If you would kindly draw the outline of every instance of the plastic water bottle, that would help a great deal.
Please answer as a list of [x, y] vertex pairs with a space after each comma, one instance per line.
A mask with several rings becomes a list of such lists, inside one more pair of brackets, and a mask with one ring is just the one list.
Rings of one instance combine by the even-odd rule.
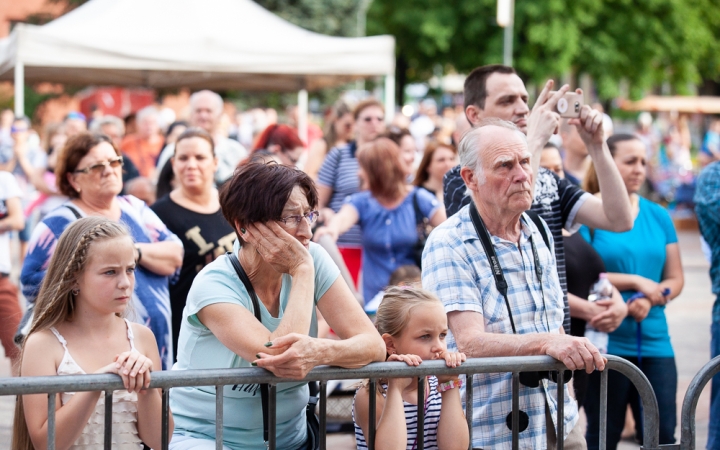
[[[609, 281], [607, 273], [601, 273], [599, 279], [592, 287], [587, 301], [593, 302], [612, 298], [613, 290], [613, 284]], [[597, 330], [591, 326], [589, 322], [586, 324], [585, 336], [592, 344], [596, 346], [601, 353], [607, 353], [608, 347], [608, 334]]]

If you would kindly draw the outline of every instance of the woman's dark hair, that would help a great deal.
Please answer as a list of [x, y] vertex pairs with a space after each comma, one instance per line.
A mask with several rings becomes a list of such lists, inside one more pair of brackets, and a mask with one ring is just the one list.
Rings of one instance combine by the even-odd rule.
[[[593, 164], [592, 160], [583, 179], [582, 188], [587, 192], [594, 194], [600, 192], [599, 182], [596, 171]], [[617, 144], [623, 142], [640, 139], [636, 136], [631, 134], [614, 134], [607, 139], [607, 144], [611, 154], [614, 158], [617, 148]]]
[[357, 157], [359, 165], [363, 170], [367, 179], [369, 189], [375, 198], [396, 199], [401, 195], [401, 190], [405, 180], [406, 175], [401, 166], [400, 159], [400, 150], [397, 144], [388, 138], [379, 138], [375, 140], [362, 145], [358, 150]]
[[274, 124], [267, 127], [259, 136], [254, 147], [253, 151], [266, 150], [272, 145], [276, 145], [280, 146], [282, 152], [293, 150], [299, 147], [304, 147], [303, 143], [294, 129], [287, 125], [279, 124]]
[[446, 148], [452, 151], [456, 155], [458, 154], [457, 149], [451, 144], [447, 144], [437, 141], [430, 141], [427, 145], [422, 159], [415, 176], [413, 183], [415, 186], [422, 187], [429, 179], [428, 169], [432, 161], [435, 151], [441, 148]]
[[160, 171], [156, 185], [156, 198], [160, 199], [171, 192], [173, 189], [174, 172], [172, 167], [172, 163], [170, 159], [168, 159], [165, 164]]
[[63, 194], [71, 198], [78, 198], [79, 194], [71, 184], [68, 179], [68, 174], [72, 174], [76, 170], [79, 163], [90, 151], [91, 149], [104, 142], [112, 146], [117, 156], [121, 156], [120, 151], [115, 147], [110, 138], [103, 134], [98, 134], [83, 132], [72, 137], [68, 140], [58, 156], [55, 172], [56, 176], [58, 190]]
[[607, 139], [607, 144], [609, 148], [611, 155], [615, 156], [615, 151], [616, 153], [618, 143], [633, 140], [639, 140], [639, 138], [632, 134], [614, 134]]
[[[262, 223], [280, 219], [283, 210], [295, 186], [299, 187], [305, 192], [310, 208], [315, 209], [318, 204], [318, 195], [314, 183], [310, 177], [300, 170], [273, 162], [268, 163], [252, 163], [241, 166], [236, 170], [231, 178], [224, 183], [220, 190], [219, 199], [223, 215], [229, 224], [235, 228], [241, 228], [249, 224], [260, 222]], [[236, 229], [239, 238], [241, 233]]]
[[215, 152], [214, 141], [212, 137], [208, 132], [201, 128], [197, 127], [188, 128], [179, 135], [175, 143], [175, 153], [177, 152], [177, 148], [179, 143], [183, 140], [188, 139], [195, 137], [201, 138], [209, 143], [212, 155], [215, 156]]
[[167, 129], [165, 134], [165, 138], [169, 137], [175, 128], [179, 126], [188, 127], [190, 127], [189, 126], [188, 122], [181, 120], [180, 121], [176, 121], [170, 124]]

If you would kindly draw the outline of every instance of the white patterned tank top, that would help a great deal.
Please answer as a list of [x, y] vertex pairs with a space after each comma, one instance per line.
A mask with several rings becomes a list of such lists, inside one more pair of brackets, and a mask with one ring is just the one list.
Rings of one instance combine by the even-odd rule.
[[[437, 389], [438, 382], [435, 376], [428, 377], [429, 393], [426, 398], [426, 402], [424, 406], [425, 415], [424, 426], [424, 448], [427, 450], [438, 450], [437, 443], [437, 432], [440, 416], [442, 398]], [[403, 402], [404, 409], [407, 427], [407, 450], [413, 450], [417, 449], [417, 405], [405, 402]], [[353, 402], [353, 417], [357, 450], [364, 450], [368, 448], [363, 431], [357, 423], [355, 416], [355, 402]], [[383, 396], [386, 396], [387, 384], [382, 383], [383, 392]]]
[[[112, 448], [122, 450], [136, 450], [142, 448], [142, 442], [138, 435], [137, 424], [137, 394], [122, 390], [113, 392]], [[104, 448], [104, 420], [105, 398], [102, 393], [95, 408], [80, 436], [70, 448], [86, 450], [100, 450]], [[86, 373], [71, 356], [67, 348], [67, 342], [54, 327], [50, 329], [57, 338], [64, 348], [64, 355], [57, 371], [57, 375], [78, 375]], [[129, 322], [125, 319], [127, 327], [127, 336], [132, 350], [135, 350], [133, 333]], [[69, 402], [75, 393], [61, 393], [61, 404], [64, 405]]]

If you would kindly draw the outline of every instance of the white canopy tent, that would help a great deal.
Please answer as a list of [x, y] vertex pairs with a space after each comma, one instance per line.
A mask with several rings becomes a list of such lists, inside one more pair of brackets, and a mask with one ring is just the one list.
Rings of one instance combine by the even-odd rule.
[[18, 24], [9, 37], [0, 40], [0, 80], [15, 80], [16, 114], [24, 114], [23, 86], [25, 82], [49, 81], [77, 85], [117, 85], [162, 88], [177, 87], [277, 91], [298, 91], [301, 112], [307, 104], [307, 91], [340, 84], [357, 79], [379, 76], [385, 76], [385, 101], [389, 117], [394, 110], [394, 38], [390, 36], [351, 38], [330, 37], [305, 30], [278, 17], [249, 0], [94, 0], [43, 26]]

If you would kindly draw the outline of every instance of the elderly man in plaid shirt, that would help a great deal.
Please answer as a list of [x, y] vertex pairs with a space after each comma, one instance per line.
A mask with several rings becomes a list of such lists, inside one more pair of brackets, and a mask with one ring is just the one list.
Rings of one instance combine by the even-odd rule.
[[[561, 361], [571, 370], [603, 370], [605, 362], [596, 348], [586, 339], [565, 335], [563, 331], [563, 296], [556, 269], [552, 238], [543, 221], [544, 233], [539, 230], [534, 220], [524, 213], [532, 204], [533, 172], [526, 137], [513, 123], [496, 119], [487, 119], [463, 138], [459, 146], [462, 176], [473, 201], [434, 230], [427, 242], [423, 256], [423, 286], [436, 294], [444, 302], [450, 328], [449, 347], [473, 357], [549, 355]], [[473, 377], [473, 447], [486, 449], [511, 448], [511, 373], [477, 375]], [[556, 384], [545, 378], [530, 383], [521, 378], [519, 448], [551, 448], [556, 445], [555, 424], [557, 413]], [[564, 411], [565, 449], [585, 449], [586, 445], [582, 432], [575, 427], [579, 410], [566, 385]], [[506, 297], [499, 289], [481, 240], [471, 218], [474, 207], [489, 234], [488, 245], [492, 246], [507, 284]], [[602, 117], [593, 111], [584, 110], [579, 122], [590, 132], [598, 127]]]

